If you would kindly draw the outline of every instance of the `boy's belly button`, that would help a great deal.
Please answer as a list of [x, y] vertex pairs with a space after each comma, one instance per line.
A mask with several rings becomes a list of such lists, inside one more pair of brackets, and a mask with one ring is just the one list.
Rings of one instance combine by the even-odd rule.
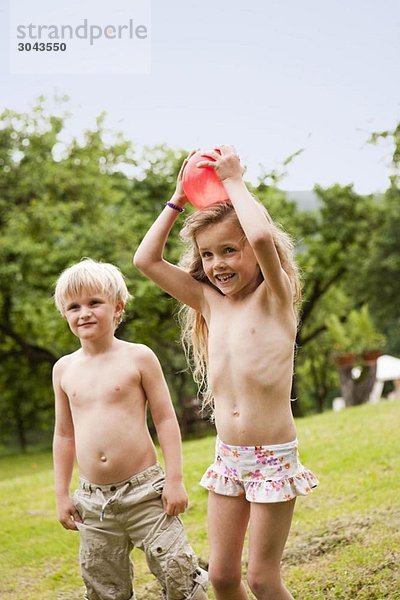
[[233, 410], [233, 416], [239, 416], [240, 414], [240, 413], [239, 409], [235, 407]]
[[104, 455], [102, 455], [101, 454], [100, 459], [102, 462], [106, 462], [107, 461], [107, 457]]

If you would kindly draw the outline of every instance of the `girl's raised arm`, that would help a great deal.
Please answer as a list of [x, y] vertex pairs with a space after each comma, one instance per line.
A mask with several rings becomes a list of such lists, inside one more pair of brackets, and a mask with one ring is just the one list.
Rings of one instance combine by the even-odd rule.
[[[165, 245], [171, 230], [179, 214], [179, 210], [187, 201], [182, 185], [182, 173], [188, 159], [186, 159], [183, 164], [179, 173], [175, 192], [170, 201], [147, 232], [135, 253], [133, 263], [139, 270], [169, 294], [181, 302], [202, 313], [204, 302], [204, 285], [196, 280], [188, 273], [179, 267], [170, 263], [163, 258]], [[171, 208], [171, 204], [177, 208]]]

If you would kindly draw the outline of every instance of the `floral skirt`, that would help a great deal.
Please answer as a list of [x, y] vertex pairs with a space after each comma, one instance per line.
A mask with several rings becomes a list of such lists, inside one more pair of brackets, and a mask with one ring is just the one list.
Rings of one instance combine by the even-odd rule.
[[297, 439], [288, 443], [264, 446], [243, 446], [227, 445], [217, 438], [216, 444], [215, 461], [207, 470], [199, 483], [208, 490], [222, 495], [233, 496], [245, 495], [246, 499], [251, 502], [269, 503], [293, 500], [296, 496], [309, 494], [318, 484], [316, 476], [300, 462]]

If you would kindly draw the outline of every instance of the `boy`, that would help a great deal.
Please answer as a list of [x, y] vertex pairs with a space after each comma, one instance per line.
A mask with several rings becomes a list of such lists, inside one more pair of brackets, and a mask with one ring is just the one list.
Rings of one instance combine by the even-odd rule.
[[[158, 360], [148, 347], [119, 340], [113, 333], [123, 317], [124, 306], [130, 297], [121, 273], [114, 265], [85, 259], [64, 271], [58, 279], [55, 290], [55, 303], [61, 314], [65, 317], [72, 332], [80, 339], [81, 349], [61, 358], [54, 366], [53, 381], [55, 395], [56, 417], [53, 447], [56, 501], [58, 518], [64, 529], [79, 530], [81, 536], [80, 563], [88, 600], [128, 600], [136, 598], [132, 586], [133, 566], [129, 556], [134, 546], [144, 551], [150, 569], [160, 582], [164, 598], [170, 600], [205, 600], [206, 577], [185, 537], [179, 514], [185, 511], [188, 501], [182, 478], [181, 445], [179, 428], [166, 383]], [[166, 464], [165, 476], [157, 460], [156, 451], [147, 427], [146, 409], [148, 403]], [[79, 488], [71, 499], [69, 491], [75, 455], [80, 475]]]

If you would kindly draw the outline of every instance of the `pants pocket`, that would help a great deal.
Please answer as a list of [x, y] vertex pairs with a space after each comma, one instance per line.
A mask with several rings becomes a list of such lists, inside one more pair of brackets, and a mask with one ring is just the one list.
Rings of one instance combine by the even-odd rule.
[[166, 476], [162, 475], [151, 483], [153, 490], [160, 496], [161, 496], [164, 488], [165, 482], [165, 477]]
[[198, 564], [192, 549], [186, 538], [181, 520], [177, 517], [168, 516], [164, 513], [144, 540], [144, 549], [148, 565], [153, 574], [157, 577], [168, 600], [181, 600], [190, 596], [195, 583], [194, 577]]

